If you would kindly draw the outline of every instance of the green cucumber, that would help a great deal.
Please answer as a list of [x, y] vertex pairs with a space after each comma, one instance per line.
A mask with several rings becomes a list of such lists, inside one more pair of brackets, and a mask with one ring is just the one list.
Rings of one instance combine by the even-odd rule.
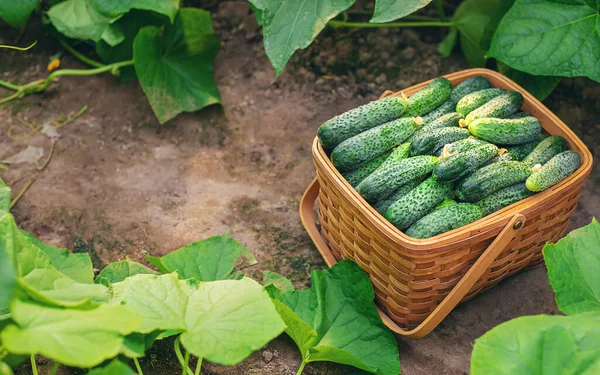
[[580, 158], [578, 153], [572, 150], [568, 150], [558, 154], [553, 157], [545, 164], [530, 176], [526, 181], [526, 185], [529, 190], [535, 192], [540, 192], [558, 183], [570, 175], [579, 168], [580, 162]]
[[471, 134], [481, 139], [492, 143], [508, 145], [514, 145], [521, 144], [533, 141], [539, 138], [542, 129], [538, 120], [534, 117], [530, 116], [525, 118], [513, 119], [487, 118], [479, 118], [469, 123], [468, 128]]
[[507, 117], [507, 118], [514, 119], [527, 117], [532, 116], [532, 115], [528, 113], [523, 111], [519, 111]]
[[448, 99], [438, 107], [432, 111], [422, 116], [423, 120], [427, 124], [435, 120], [448, 113], [455, 111], [455, 105], [451, 99]]
[[537, 164], [541, 164], [542, 165], [549, 161], [552, 157], [568, 149], [568, 144], [566, 140], [562, 137], [558, 136], [550, 136], [537, 144], [535, 148], [523, 159], [523, 162], [531, 167]]
[[485, 163], [484, 162], [483, 166], [495, 163], [502, 161], [509, 161], [516, 160], [509, 152], [505, 152], [500, 155], [494, 157], [489, 160]]
[[435, 79], [429, 84], [408, 98], [408, 107], [402, 117], [411, 117], [424, 115], [433, 110], [449, 98], [451, 93], [452, 87], [450, 82], [445, 78], [441, 77]]
[[480, 167], [493, 157], [497, 155], [498, 151], [498, 147], [492, 144], [485, 144], [461, 153], [453, 154], [445, 158], [441, 159], [439, 163], [433, 171], [433, 175], [437, 177], [441, 181], [454, 181], [463, 177], [464, 177]]
[[409, 227], [406, 233], [409, 236], [422, 239], [432, 237], [466, 225], [478, 220], [483, 216], [482, 211], [477, 205], [466, 203], [457, 203], [459, 204], [450, 205], [440, 209], [433, 211], [425, 216]]
[[437, 205], [444, 200], [447, 195], [451, 190], [452, 184], [437, 181], [434, 177], [429, 177], [415, 188], [392, 204], [385, 213], [384, 217], [394, 225], [401, 230], [405, 230], [430, 211]]
[[478, 201], [491, 194], [507, 186], [524, 181], [531, 175], [531, 170], [526, 164], [516, 161], [502, 161], [500, 162], [488, 165], [479, 169], [463, 180], [458, 187], [456, 192], [459, 199], [463, 201], [474, 202]]
[[415, 179], [403, 185], [396, 190], [388, 197], [379, 200], [375, 203], [373, 205], [376, 211], [383, 215], [388, 208], [395, 202], [412, 190], [418, 185], [422, 182], [421, 179]]
[[418, 179], [427, 175], [433, 170], [439, 161], [438, 157], [430, 156], [418, 156], [397, 161], [386, 165], [385, 168], [380, 167], [357, 186], [357, 192], [369, 202], [374, 202], [412, 180]]
[[455, 110], [456, 105], [461, 98], [470, 93], [491, 87], [490, 82], [484, 77], [480, 76], [476, 76], [467, 79], [455, 86], [452, 90], [449, 98], [441, 105], [432, 111], [423, 116], [423, 120], [427, 124], [440, 117]]
[[450, 198], [446, 198], [440, 203], [436, 206], [435, 206], [433, 210], [437, 210], [442, 208], [456, 204], [458, 203], [454, 200]]
[[474, 148], [484, 144], [488, 144], [489, 143], [472, 137], [464, 139], [451, 143], [445, 145], [440, 148], [435, 152], [435, 156], [441, 157], [443, 154], [445, 158], [446, 157], [454, 153], [460, 153]]
[[432, 153], [439, 148], [449, 143], [455, 142], [459, 140], [468, 138], [470, 134], [468, 130], [466, 129], [455, 127], [447, 127], [443, 128], [437, 128], [425, 133], [421, 133], [412, 140], [411, 145], [411, 155], [420, 155]]
[[460, 113], [464, 116], [468, 115], [470, 112], [483, 105], [492, 99], [506, 92], [506, 90], [498, 88], [488, 88], [471, 93], [466, 95], [459, 100], [456, 105], [455, 110]]
[[500, 147], [507, 148], [507, 150], [512, 156], [516, 160], [523, 160], [543, 139], [548, 137], [545, 135], [541, 134], [536, 140], [522, 144], [516, 145], [504, 145]]
[[331, 119], [322, 124], [318, 130], [318, 137], [324, 148], [333, 148], [345, 140], [374, 127], [378, 126], [398, 118], [405, 112], [407, 106], [405, 98], [397, 97], [389, 97], [374, 101], [350, 110]]
[[410, 144], [408, 143], [404, 143], [393, 149], [389, 157], [390, 158], [387, 158], [385, 162], [381, 164], [381, 167], [385, 168], [386, 165], [394, 162], [399, 160], [406, 159], [409, 155]]
[[344, 141], [334, 148], [331, 154], [332, 163], [341, 171], [347, 171], [355, 168], [400, 144], [410, 136], [418, 127], [418, 121], [413, 118], [400, 118], [366, 131]]
[[501, 189], [476, 202], [476, 205], [480, 207], [484, 216], [488, 215], [521, 200], [533, 195], [533, 193], [527, 189], [525, 183], [521, 182]]
[[352, 187], [356, 187], [360, 182], [374, 171], [381, 165], [383, 164], [385, 160], [389, 158], [390, 152], [388, 151], [375, 159], [365, 164], [357, 169], [342, 174], [346, 180]]
[[506, 118], [519, 110], [523, 103], [523, 97], [521, 93], [513, 91], [507, 92], [497, 96], [481, 106], [475, 109], [466, 115], [464, 120], [460, 123], [463, 127], [475, 120], [482, 118]]
[[456, 112], [452, 112], [444, 115], [429, 123], [425, 122], [425, 125], [416, 131], [407, 141], [411, 142], [419, 135], [428, 132], [433, 129], [445, 127], [459, 127], [459, 120], [463, 119], [462, 115]]

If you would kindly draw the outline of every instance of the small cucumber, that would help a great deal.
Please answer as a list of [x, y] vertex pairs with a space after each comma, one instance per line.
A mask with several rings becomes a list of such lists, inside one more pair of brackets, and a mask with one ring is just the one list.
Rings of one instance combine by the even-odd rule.
[[428, 132], [433, 129], [445, 127], [459, 127], [459, 120], [463, 118], [463, 116], [456, 112], [452, 112], [444, 115], [429, 123], [425, 122], [424, 126], [417, 130], [408, 140], [408, 142], [412, 142], [418, 135]]
[[526, 188], [525, 183], [521, 182], [516, 184], [503, 188], [487, 196], [476, 203], [481, 209], [484, 217], [488, 215], [534, 194]]
[[394, 225], [401, 230], [405, 230], [430, 211], [445, 198], [450, 191], [452, 186], [450, 183], [439, 182], [433, 177], [429, 177], [414, 189], [391, 205], [383, 216]]
[[489, 143], [472, 137], [464, 139], [451, 143], [445, 145], [440, 148], [435, 152], [435, 156], [442, 157], [447, 157], [452, 154], [464, 152], [484, 144], [488, 144]]
[[537, 140], [536, 140], [522, 144], [516, 145], [504, 145], [500, 147], [507, 148], [507, 150], [512, 156], [516, 160], [523, 160], [537, 145], [540, 142], [548, 136], [541, 134], [540, 135]]
[[490, 83], [485, 77], [480, 76], [476, 76], [467, 79], [455, 86], [452, 90], [449, 98], [441, 105], [432, 111], [423, 116], [423, 120], [427, 124], [440, 117], [455, 110], [456, 105], [461, 98], [470, 93], [492, 87]]
[[507, 117], [507, 118], [514, 119], [527, 117], [532, 116], [532, 115], [528, 113], [523, 111], [519, 111]]
[[579, 168], [580, 162], [580, 158], [577, 152], [570, 150], [558, 154], [553, 157], [545, 164], [530, 176], [526, 181], [526, 185], [529, 190], [535, 192], [540, 192], [558, 183], [570, 175]]
[[451, 99], [448, 99], [438, 107], [432, 111], [423, 116], [422, 117], [425, 123], [428, 124], [433, 121], [448, 113], [455, 111], [455, 105]]
[[451, 83], [445, 78], [441, 77], [435, 79], [425, 87], [414, 94], [407, 100], [408, 106], [403, 116], [408, 117], [420, 116], [426, 114], [442, 104], [449, 98], [452, 90]]
[[342, 174], [346, 180], [352, 187], [356, 187], [360, 182], [378, 168], [385, 160], [389, 158], [390, 152], [388, 151], [375, 159], [365, 164], [357, 169]]
[[346, 171], [354, 169], [366, 162], [391, 149], [395, 146], [400, 144], [410, 136], [418, 127], [420, 123], [420, 118], [400, 118], [366, 131], [344, 141], [334, 148], [331, 154], [332, 163], [341, 171]]
[[453, 154], [445, 158], [442, 158], [434, 170], [433, 175], [437, 177], [440, 181], [453, 181], [464, 177], [480, 167], [493, 157], [497, 155], [498, 151], [498, 147], [492, 144], [485, 144], [461, 153]]
[[492, 99], [506, 92], [506, 90], [498, 88], [489, 88], [487, 89], [479, 90], [464, 96], [458, 101], [456, 105], [455, 110], [465, 116], [469, 114], [472, 111], [486, 103]]
[[405, 98], [395, 97], [389, 97], [374, 101], [350, 110], [331, 119], [322, 124], [318, 130], [318, 137], [324, 148], [333, 148], [343, 141], [367, 130], [398, 118], [405, 112], [407, 106]]
[[456, 192], [459, 199], [463, 201], [475, 202], [507, 186], [524, 181], [531, 175], [531, 170], [526, 164], [516, 161], [503, 161], [480, 168], [461, 182]]
[[516, 160], [509, 152], [505, 152], [501, 154], [492, 158], [482, 165], [484, 166], [502, 161], [509, 161]]
[[439, 161], [438, 157], [430, 156], [418, 156], [397, 161], [386, 165], [385, 168], [380, 167], [357, 186], [357, 192], [369, 202], [374, 202], [412, 180], [418, 179], [427, 175], [433, 170]]
[[446, 198], [440, 203], [436, 206], [435, 206], [433, 210], [437, 210], [445, 207], [457, 204], [458, 203], [454, 200], [449, 198]]
[[425, 133], [420, 134], [416, 137], [415, 137], [411, 143], [411, 155], [420, 155], [432, 153], [439, 148], [449, 143], [455, 142], [459, 140], [468, 138], [470, 134], [468, 130], [466, 129], [455, 127], [446, 127], [444, 128], [437, 128]]
[[388, 208], [395, 202], [412, 190], [422, 182], [421, 179], [415, 179], [401, 186], [388, 197], [383, 199], [379, 200], [375, 203], [373, 205], [376, 211], [383, 215]]
[[386, 165], [394, 162], [399, 160], [406, 159], [409, 155], [410, 144], [408, 143], [404, 143], [393, 149], [389, 157], [390, 158], [387, 158], [385, 162], [381, 164], [381, 167], [385, 167]]
[[542, 129], [538, 120], [534, 117], [524, 117], [526, 118], [514, 119], [486, 118], [479, 118], [469, 123], [468, 128], [471, 134], [481, 139], [492, 143], [508, 145], [514, 145], [521, 144], [533, 141], [539, 138]]
[[523, 103], [523, 97], [521, 93], [513, 91], [507, 92], [497, 96], [481, 106], [468, 113], [463, 121], [461, 121], [461, 126], [465, 126], [471, 123], [471, 122], [480, 118], [506, 118], [519, 110]]
[[552, 157], [568, 149], [568, 144], [566, 140], [562, 137], [558, 136], [551, 136], [538, 143], [537, 145], [523, 160], [524, 163], [531, 167], [537, 164], [541, 164], [542, 165], [549, 161]]
[[416, 238], [428, 238], [456, 229], [480, 219], [483, 216], [482, 211], [477, 205], [466, 203], [457, 203], [459, 204], [450, 205], [440, 209], [433, 211], [417, 221], [406, 231], [406, 235]]

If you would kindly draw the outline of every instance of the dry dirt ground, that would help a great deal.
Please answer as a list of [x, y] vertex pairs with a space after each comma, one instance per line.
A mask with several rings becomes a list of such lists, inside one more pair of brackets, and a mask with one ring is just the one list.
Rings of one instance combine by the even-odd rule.
[[[17, 141], [5, 136], [11, 124], [17, 125], [17, 115], [37, 125], [60, 114], [72, 114], [86, 104], [89, 108], [83, 116], [61, 130], [52, 160], [12, 211], [20, 226], [47, 242], [91, 255], [96, 269], [127, 256], [143, 263], [142, 251], [161, 256], [186, 244], [228, 231], [254, 254], [260, 263], [246, 270], [259, 280], [263, 270], [274, 270], [292, 279], [298, 288], [308, 287], [310, 271], [326, 267], [301, 225], [297, 212], [299, 199], [315, 173], [311, 158], [311, 143], [320, 124], [328, 118], [377, 97], [385, 89], [399, 89], [467, 66], [459, 53], [445, 60], [435, 52], [442, 35], [439, 30], [411, 30], [325, 31], [312, 46], [294, 56], [283, 74], [277, 79], [263, 52], [261, 35], [248, 8], [239, 4], [214, 5], [215, 25], [223, 45], [216, 64], [216, 78], [223, 97], [224, 109], [214, 107], [195, 113], [181, 115], [164, 126], [159, 126], [137, 82], [119, 83], [109, 75], [85, 78], [63, 77], [43, 94], [29, 97], [0, 107], [0, 161], [32, 145], [44, 148], [46, 158], [51, 143], [43, 136]], [[514, 276], [456, 309], [433, 333], [421, 340], [398, 338], [403, 375], [467, 374], [473, 340], [500, 323], [522, 315], [559, 313], [543, 267]], [[600, 152], [600, 86], [586, 79], [565, 79], [546, 102], [584, 141], [598, 159]], [[205, 364], [202, 374], [295, 374], [301, 359], [292, 341], [283, 335], [234, 368]], [[46, 37], [29, 30], [20, 41], [41, 40], [31, 52], [1, 52], [0, 66], [1, 79], [24, 82], [42, 75], [50, 56], [61, 49]], [[600, 214], [600, 169], [597, 165], [583, 190], [580, 203], [568, 230], [590, 223], [592, 216]], [[171, 349], [171, 341], [157, 345], [141, 363], [147, 374], [176, 374], [180, 371]], [[23, 163], [0, 174], [17, 192], [35, 171], [35, 165]], [[338, 375], [355, 373], [352, 369], [333, 364], [310, 364], [304, 374]], [[62, 59], [63, 67], [84, 67], [68, 55]], [[3, 32], [6, 43], [14, 40], [15, 34]], [[62, 374], [82, 372], [62, 369]], [[26, 365], [19, 372], [30, 373]], [[43, 374], [49, 365], [41, 364]]]

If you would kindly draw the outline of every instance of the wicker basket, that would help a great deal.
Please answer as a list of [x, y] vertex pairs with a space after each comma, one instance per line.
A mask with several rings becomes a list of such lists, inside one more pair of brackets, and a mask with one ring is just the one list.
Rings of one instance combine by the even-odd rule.
[[[303, 196], [300, 211], [303, 224], [329, 266], [344, 258], [352, 258], [368, 273], [373, 284], [380, 313], [385, 324], [396, 333], [412, 337], [423, 337], [434, 329], [456, 305], [497, 284], [500, 280], [521, 270], [538, 265], [543, 261], [541, 250], [546, 243], [558, 240], [564, 233], [570, 217], [576, 208], [580, 190], [592, 168], [592, 156], [584, 144], [562, 121], [540, 102], [516, 83], [499, 73], [485, 69], [470, 69], [444, 76], [455, 85], [467, 78], [477, 75], [485, 76], [493, 86], [521, 92], [524, 97], [523, 109], [538, 118], [547, 133], [564, 137], [572, 149], [580, 154], [581, 167], [569, 177], [546, 191], [520, 201], [464, 227], [427, 239], [416, 239], [403, 234], [380, 215], [351, 187], [334, 167], [316, 137], [313, 146], [313, 155], [317, 176]], [[317, 230], [313, 206], [318, 196], [318, 211], [322, 232]], [[409, 95], [426, 85], [428, 81], [404, 90]], [[381, 97], [401, 94], [387, 91]]]

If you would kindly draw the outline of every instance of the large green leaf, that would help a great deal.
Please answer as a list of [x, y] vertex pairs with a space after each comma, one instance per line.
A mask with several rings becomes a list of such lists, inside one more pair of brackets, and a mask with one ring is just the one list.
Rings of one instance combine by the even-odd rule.
[[209, 105], [221, 102], [220, 94], [214, 81], [213, 66], [219, 47], [219, 42], [212, 28], [209, 12], [197, 9], [183, 8], [176, 18], [174, 24], [163, 27], [145, 27], [141, 29], [135, 39], [133, 48], [136, 72], [143, 89], [160, 123], [164, 123], [183, 111], [192, 112]]
[[225, 234], [218, 236], [214, 236], [188, 245], [172, 252], [160, 258], [147, 256], [148, 260], [165, 273], [169, 273], [175, 271], [183, 278], [194, 278], [200, 281], [207, 281], [224, 280], [230, 278], [235, 268], [239, 268], [257, 263], [255, 258], [243, 245], [231, 238], [229, 234]]
[[600, 223], [593, 218], [592, 223], [575, 230], [555, 244], [549, 244], [544, 247], [543, 252], [551, 284], [556, 294], [557, 305], [562, 312], [568, 315], [573, 315], [593, 311], [600, 312]]
[[0, 361], [0, 375], [13, 375], [13, 372], [10, 366], [4, 362]]
[[254, 6], [262, 12], [263, 35], [265, 51], [278, 76], [281, 72], [286, 63], [296, 50], [308, 47], [326, 25], [328, 21], [351, 6], [356, 0], [300, 0], [296, 1], [276, 0], [249, 0]]
[[592, 375], [600, 373], [600, 314], [594, 313], [574, 316], [548, 316], [542, 315], [518, 318], [497, 326], [475, 341], [471, 361], [471, 375], [539, 375], [563, 375], [567, 374]]
[[7, 254], [4, 249], [0, 245], [0, 320], [2, 315], [6, 314], [13, 294], [14, 289], [16, 285], [16, 276], [15, 271], [12, 265], [12, 262]]
[[287, 327], [286, 332], [294, 340], [301, 352], [303, 362], [328, 361], [351, 365], [369, 372], [384, 375], [397, 375], [400, 371], [400, 364], [397, 343], [392, 333], [384, 326], [373, 302], [374, 294], [369, 278], [354, 262], [347, 260], [338, 263], [329, 270], [314, 271], [312, 275], [312, 286], [309, 290], [295, 291], [281, 291], [271, 285], [267, 289], [276, 302], [276, 306]]
[[173, 22], [179, 10], [180, 0], [122, 0], [118, 1], [112, 0], [90, 0], [93, 7], [99, 12], [109, 17], [117, 17], [128, 12], [133, 9], [152, 11], [166, 16]]
[[126, 279], [120, 283], [113, 284], [114, 292], [113, 304], [124, 304], [142, 317], [142, 322], [137, 331], [141, 333], [147, 333], [157, 330], [178, 330], [182, 332], [181, 341], [185, 348], [193, 354], [213, 362], [225, 365], [233, 365], [238, 363], [281, 333], [285, 327], [267, 294], [260, 285], [251, 279], [231, 280], [196, 283], [192, 280], [179, 280], [176, 274], [160, 275], [137, 275]]
[[107, 365], [101, 368], [96, 368], [88, 372], [88, 375], [136, 375], [137, 373], [133, 371], [130, 367], [116, 359], [115, 359]]
[[119, 262], [112, 263], [105, 267], [100, 273], [96, 279], [96, 282], [100, 282], [103, 279], [111, 283], [116, 283], [124, 280], [128, 277], [133, 276], [139, 274], [158, 274], [157, 272], [149, 268], [142, 264], [127, 259]]
[[0, 217], [3, 217], [2, 216], [10, 211], [11, 194], [11, 190], [0, 178]]
[[393, 21], [397, 19], [402, 18], [428, 5], [433, 0], [376, 0], [375, 8], [373, 17], [369, 22], [376, 23], [381, 23]]
[[121, 42], [125, 38], [122, 32], [119, 28], [110, 26], [115, 18], [105, 16], [100, 13], [91, 5], [90, 0], [66, 0], [50, 8], [47, 14], [53, 26], [62, 34], [70, 38], [95, 41], [105, 40], [109, 45], [115, 45]]
[[295, 290], [292, 281], [274, 272], [270, 271], [263, 271], [263, 284], [265, 287], [269, 285], [274, 285], [278, 289], [284, 291], [288, 291]]
[[520, 71], [535, 75], [575, 77], [573, 76], [585, 76], [600, 82], [600, 6], [600, 2], [592, 0], [551, 1], [547, 0], [518, 0], [502, 20], [494, 36], [489, 55]]
[[76, 310], [42, 306], [35, 303], [16, 300], [11, 306], [12, 316], [16, 324], [7, 326], [0, 334], [1, 341], [6, 349], [11, 353], [24, 354], [40, 354], [66, 365], [80, 367], [93, 367], [118, 354], [125, 336], [133, 331], [140, 324], [140, 317], [123, 306], [102, 305], [90, 310]]
[[13, 27], [20, 28], [25, 26], [32, 12], [39, 9], [40, 0], [0, 0], [0, 17], [8, 24]]
[[560, 82], [561, 77], [535, 76], [516, 70], [501, 62], [498, 62], [498, 70], [500, 72], [516, 82], [526, 90], [540, 100], [544, 100], [547, 96], [551, 94]]

